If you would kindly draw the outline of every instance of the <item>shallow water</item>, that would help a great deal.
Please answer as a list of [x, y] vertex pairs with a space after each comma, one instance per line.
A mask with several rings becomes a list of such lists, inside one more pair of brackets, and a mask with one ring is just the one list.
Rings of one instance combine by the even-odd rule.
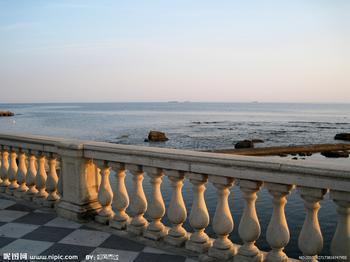
[[[16, 113], [16, 117], [6, 118], [0, 118], [0, 132], [14, 132], [109, 142], [115, 143], [165, 147], [200, 150], [227, 148], [232, 148], [234, 143], [240, 140], [256, 138], [262, 139], [266, 142], [257, 146], [270, 146], [293, 145], [320, 143], [334, 143], [334, 134], [341, 132], [350, 132], [350, 104], [280, 104], [258, 103], [102, 103], [99, 104], [0, 104], [0, 110], [9, 110]], [[291, 235], [291, 239], [285, 251], [289, 256], [296, 257], [300, 254], [297, 245], [297, 238], [303, 223], [305, 212], [299, 194], [293, 192], [288, 198], [286, 209], [286, 214]], [[329, 245], [335, 230], [336, 222], [335, 204], [327, 198], [322, 201], [319, 216], [325, 244], [322, 254], [329, 254]], [[260, 249], [268, 250], [268, 244], [264, 241], [266, 229], [272, 212], [272, 206], [271, 197], [264, 188], [258, 193], [257, 209], [262, 229], [261, 237], [257, 243]], [[241, 193], [238, 187], [233, 187], [230, 197], [230, 205], [236, 227], [230, 237], [239, 244], [238, 227], [244, 204]], [[166, 132], [170, 140], [160, 144], [143, 142], [150, 130], [160, 130]], [[215, 211], [216, 201], [216, 191], [209, 183], [205, 196], [211, 219]], [[191, 185], [187, 181], [182, 189], [189, 214], [192, 201], [192, 192]], [[169, 203], [171, 191], [168, 179], [164, 178], [162, 189], [165, 202]], [[150, 185], [147, 175], [144, 182], [144, 189], [147, 196], [150, 192]], [[132, 192], [130, 173], [127, 177], [128, 192]], [[341, 159], [342, 163], [348, 164], [350, 159]], [[210, 226], [207, 230], [209, 235], [214, 235]], [[115, 185], [115, 180], [112, 175], [111, 183]], [[185, 227], [190, 230], [187, 220]], [[163, 221], [168, 224], [167, 218]]]

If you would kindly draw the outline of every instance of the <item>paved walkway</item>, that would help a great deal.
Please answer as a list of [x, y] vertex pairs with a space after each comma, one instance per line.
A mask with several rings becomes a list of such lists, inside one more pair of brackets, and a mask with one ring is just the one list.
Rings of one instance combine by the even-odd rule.
[[[90, 226], [73, 222], [56, 216], [52, 210], [33, 206], [28, 206], [21, 202], [16, 202], [11, 199], [6, 199], [0, 195], [0, 260], [2, 261], [90, 261], [144, 261], [155, 262], [160, 261], [173, 262], [189, 262], [194, 260], [185, 257], [172, 254], [155, 248], [149, 247], [134, 241], [106, 232], [94, 229]], [[60, 259], [54, 259], [53, 255], [61, 255]], [[42, 257], [46, 256], [45, 260]]]

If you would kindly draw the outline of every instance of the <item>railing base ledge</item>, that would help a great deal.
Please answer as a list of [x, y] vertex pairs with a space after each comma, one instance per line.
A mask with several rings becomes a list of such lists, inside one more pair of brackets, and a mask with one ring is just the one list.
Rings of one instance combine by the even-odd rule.
[[15, 191], [17, 188], [11, 188], [9, 187], [5, 190], [6, 194], [7, 194], [11, 196], [13, 196]]
[[143, 225], [137, 226], [130, 224], [127, 227], [127, 231], [132, 234], [139, 236], [142, 235], [147, 226], [147, 224]]
[[42, 202], [42, 205], [46, 207], [54, 208], [59, 202], [58, 200], [54, 201], [51, 201], [46, 199], [46, 200]]
[[163, 231], [154, 231], [148, 230], [146, 229], [143, 234], [144, 237], [152, 240], [157, 241], [161, 239], [162, 238], [167, 235], [167, 230], [165, 230], [165, 227]]
[[188, 237], [189, 236], [176, 237], [170, 236], [172, 235], [167, 235], [166, 237], [165, 235], [164, 241], [168, 244], [174, 246], [179, 247], [183, 246], [186, 241], [187, 241]]
[[59, 216], [67, 219], [76, 221], [81, 222], [85, 222], [89, 220], [93, 220], [94, 217], [101, 208], [100, 204], [96, 201], [97, 202], [91, 202], [87, 204], [83, 205], [78, 205], [62, 200], [56, 205], [56, 211], [58, 215]]
[[111, 216], [106, 216], [96, 215], [94, 218], [94, 220], [98, 223], [106, 225], [108, 225], [111, 218]]
[[26, 191], [16, 191], [15, 190], [14, 195], [16, 198], [20, 198], [21, 199], [22, 198], [23, 200], [26, 193]]
[[[213, 259], [211, 260], [205, 260], [208, 261], [227, 261], [232, 260], [233, 256], [237, 253], [236, 249], [234, 245], [231, 246], [233, 247], [226, 249], [218, 249], [214, 247], [211, 247], [208, 251], [208, 256], [210, 257], [205, 259]], [[202, 256], [201, 254], [200, 259]]]
[[0, 193], [5, 193], [6, 191], [7, 186], [0, 186]]
[[251, 257], [238, 254], [238, 255], [235, 256], [234, 259], [235, 262], [253, 262], [251, 261], [258, 262], [262, 262], [264, 257], [263, 256], [262, 254], [259, 254], [255, 256], [251, 256]]
[[119, 230], [125, 230], [127, 227], [129, 223], [127, 222], [129, 221], [119, 221], [112, 219], [109, 222], [109, 226], [112, 228]]
[[186, 249], [202, 254], [202, 253], [206, 253], [211, 246], [212, 245], [209, 241], [207, 242], [201, 243], [197, 243], [190, 240], [186, 242]]
[[44, 204], [46, 201], [46, 197], [40, 197], [34, 196], [33, 201], [35, 203], [38, 205], [44, 206]]

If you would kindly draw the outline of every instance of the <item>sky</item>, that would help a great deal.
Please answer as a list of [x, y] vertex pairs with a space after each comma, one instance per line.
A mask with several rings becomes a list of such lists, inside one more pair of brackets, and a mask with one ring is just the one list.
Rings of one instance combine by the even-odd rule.
[[247, 102], [255, 101], [266, 102], [350, 102], [350, 0], [295, 0], [291, 1], [277, 0], [273, 1], [251, 0], [244, 1], [226, 0], [179, 0], [175, 1], [145, 0], [90, 1], [86, 0], [0, 0], [0, 103], [65, 102], [180, 101]]

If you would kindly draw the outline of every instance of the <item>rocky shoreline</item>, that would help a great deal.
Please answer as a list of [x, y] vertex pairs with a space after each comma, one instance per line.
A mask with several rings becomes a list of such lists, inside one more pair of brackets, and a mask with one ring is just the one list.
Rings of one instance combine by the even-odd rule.
[[315, 153], [320, 153], [324, 156], [330, 158], [349, 157], [350, 144], [312, 144], [314, 145], [291, 146], [270, 147], [254, 148], [231, 149], [217, 150], [209, 151], [211, 152], [231, 154], [239, 155], [256, 156], [276, 156], [285, 157], [289, 155], [297, 158], [293, 158], [298, 160], [297, 156], [302, 157], [310, 156]]
[[0, 117], [10, 117], [16, 115], [12, 112], [8, 111], [0, 111]]
[[[305, 160], [307, 156], [311, 156], [315, 153], [318, 153], [325, 157], [330, 158], [348, 158], [350, 154], [350, 144], [314, 144], [297, 146], [277, 147], [262, 147], [256, 148], [253, 146], [257, 143], [264, 143], [265, 141], [261, 139], [246, 139], [234, 143], [234, 149], [212, 150], [210, 152], [233, 154], [241, 155], [260, 156], [278, 156], [283, 157], [292, 156], [292, 159], [295, 160], [300, 159]], [[148, 135], [144, 142], [165, 142], [169, 140], [164, 132], [151, 130]], [[333, 139], [338, 140], [350, 141], [350, 133], [337, 133]]]

